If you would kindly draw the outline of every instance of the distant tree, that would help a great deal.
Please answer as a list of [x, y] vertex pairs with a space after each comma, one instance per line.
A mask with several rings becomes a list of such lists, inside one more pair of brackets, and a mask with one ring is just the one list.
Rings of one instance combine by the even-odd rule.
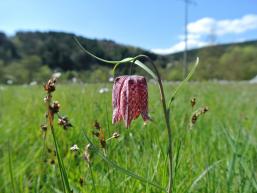
[[12, 61], [13, 60], [18, 58], [18, 56], [15, 46], [8, 38], [4, 33], [0, 32], [0, 59], [5, 61], [8, 62]]
[[237, 46], [232, 48], [221, 57], [220, 62], [220, 66], [222, 71], [223, 71], [225, 79], [234, 80], [246, 80], [250, 79], [256, 75], [257, 73], [257, 61], [256, 48], [254, 47], [249, 46], [242, 48]]

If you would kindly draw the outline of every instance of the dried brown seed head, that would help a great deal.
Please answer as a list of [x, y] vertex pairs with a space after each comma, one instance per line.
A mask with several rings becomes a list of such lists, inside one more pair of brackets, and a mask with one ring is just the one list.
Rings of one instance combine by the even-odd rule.
[[51, 165], [54, 165], [55, 164], [55, 160], [53, 159], [51, 159], [50, 162]]
[[119, 138], [120, 136], [120, 134], [118, 132], [114, 132], [112, 136], [114, 138]]
[[195, 114], [194, 113], [191, 119], [192, 124], [195, 124], [198, 118], [199, 117]]
[[50, 105], [50, 109], [53, 114], [56, 113], [58, 113], [60, 108], [60, 103], [58, 101], [54, 101], [53, 104]]
[[99, 139], [101, 146], [101, 147], [105, 149], [106, 147], [106, 142], [104, 138], [100, 138], [102, 139]]
[[65, 130], [73, 126], [72, 125], [69, 121], [68, 118], [69, 117], [61, 117], [61, 115], [58, 119], [58, 124], [64, 128], [62, 129], [66, 129]]
[[194, 107], [196, 103], [196, 98], [194, 96], [191, 100], [191, 106]]
[[101, 126], [100, 128], [100, 125], [96, 119], [94, 125], [95, 129], [100, 130]]
[[94, 125], [95, 129], [93, 132], [92, 130], [92, 134], [96, 136], [98, 139], [100, 143], [102, 148], [106, 148], [106, 142], [103, 130], [100, 125], [96, 120]]
[[207, 111], [209, 110], [207, 106], [203, 108], [203, 113], [209, 112]]
[[90, 152], [91, 145], [89, 144], [87, 144], [85, 148], [83, 156], [85, 161], [87, 161], [89, 164], [91, 161], [90, 159], [91, 155], [91, 150]]
[[45, 124], [43, 124], [40, 126], [42, 131], [45, 132], [47, 131], [47, 125]]
[[206, 106], [207, 107], [203, 107], [199, 108], [196, 112], [195, 111], [191, 118], [191, 123], [194, 124], [195, 124], [197, 120], [199, 117], [207, 112], [208, 112], [208, 107]]
[[55, 91], [55, 87], [56, 79], [52, 79], [48, 80], [48, 81], [44, 86], [45, 92], [46, 90], [49, 94], [50, 93]]
[[51, 101], [52, 97], [51, 93], [50, 95], [49, 93], [48, 95], [44, 97], [44, 102], [46, 103]]
[[84, 182], [83, 178], [81, 176], [79, 180], [80, 186], [83, 186]]

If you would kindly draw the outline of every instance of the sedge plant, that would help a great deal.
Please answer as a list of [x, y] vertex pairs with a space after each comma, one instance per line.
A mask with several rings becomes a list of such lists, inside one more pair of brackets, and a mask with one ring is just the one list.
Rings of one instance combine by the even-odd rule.
[[54, 126], [54, 117], [57, 116], [58, 118], [58, 124], [64, 128], [62, 129], [67, 129], [72, 126], [67, 117], [64, 117], [59, 114], [60, 104], [58, 101], [53, 101], [52, 98], [52, 94], [56, 89], [56, 83], [57, 79], [54, 77], [50, 79], [49, 79], [47, 83], [44, 86], [44, 90], [45, 90], [47, 94], [44, 98], [44, 101], [46, 105], [47, 111], [45, 115], [46, 117], [46, 123], [42, 124], [41, 128], [44, 133], [44, 139], [45, 141], [46, 132], [48, 127], [50, 127], [51, 133], [53, 138], [55, 149], [56, 154], [58, 162], [59, 169], [60, 171], [62, 184], [64, 193], [71, 193], [72, 191], [71, 187], [70, 186], [67, 173], [64, 165], [59, 146]]

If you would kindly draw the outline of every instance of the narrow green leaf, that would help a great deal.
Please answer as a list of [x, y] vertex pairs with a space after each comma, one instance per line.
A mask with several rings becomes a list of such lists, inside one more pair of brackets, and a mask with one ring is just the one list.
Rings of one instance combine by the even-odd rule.
[[190, 188], [189, 189], [188, 193], [189, 191], [189, 193], [192, 192], [193, 189], [198, 183], [208, 172], [219, 164], [222, 160], [221, 160], [214, 162], [214, 163], [205, 169], [193, 182]]
[[85, 53], [98, 60], [105, 63], [113, 64], [115, 65], [113, 69], [113, 75], [115, 71], [115, 70], [118, 66], [119, 65], [125, 63], [130, 63], [128, 62], [134, 63], [143, 69], [148, 73], [155, 79], [157, 79], [157, 77], [149, 67], [148, 67], [144, 64], [138, 60], [136, 60], [142, 56], [143, 55], [139, 55], [133, 58], [134, 57], [129, 57], [118, 61], [114, 61], [106, 60], [102, 58], [98, 57], [87, 50], [83, 47], [76, 37], [74, 37], [74, 39], [78, 45]]
[[[118, 63], [125, 63], [129, 61], [125, 60], [127, 61], [119, 60], [121, 61], [114, 61], [106, 60], [102, 58], [98, 57], [84, 48], [75, 36], [74, 39], [80, 48], [82, 50], [87, 54], [96, 59], [97, 60], [98, 60], [105, 63], [114, 64], [114, 65]], [[134, 58], [130, 59], [133, 60], [133, 59]]]
[[157, 80], [157, 77], [153, 71], [148, 67], [144, 64], [138, 60], [136, 60], [135, 63], [137, 65], [143, 69], [149, 74], [156, 80]]
[[128, 57], [130, 58], [126, 58], [120, 61], [114, 66], [113, 70], [113, 74], [114, 74], [116, 69], [118, 66], [119, 65], [123, 63], [129, 63], [129, 62], [137, 65], [144, 70], [156, 80], [157, 80], [157, 77], [152, 70], [143, 63], [136, 59], [141, 55], [137, 56], [134, 58]]
[[168, 108], [169, 110], [171, 106], [171, 104], [175, 98], [175, 97], [180, 89], [181, 89], [184, 84], [191, 78], [195, 71], [199, 63], [199, 58], [197, 57], [196, 61], [193, 67], [187, 76], [179, 85], [175, 90], [172, 95], [169, 101]]
[[154, 163], [156, 163], [154, 168], [154, 172], [151, 178], [151, 181], [153, 181], [155, 176], [156, 176], [158, 168], [161, 155], [161, 150], [159, 150], [158, 157], [157, 156], [157, 161]]

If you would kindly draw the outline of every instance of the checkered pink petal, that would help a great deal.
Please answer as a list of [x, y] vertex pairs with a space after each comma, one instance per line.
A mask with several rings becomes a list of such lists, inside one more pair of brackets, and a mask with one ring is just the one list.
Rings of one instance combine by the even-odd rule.
[[120, 121], [123, 119], [127, 128], [130, 126], [132, 120], [136, 119], [141, 114], [142, 117], [144, 121], [145, 121], [149, 120], [148, 111], [148, 95], [147, 84], [146, 79], [142, 76], [132, 75], [134, 76], [121, 76], [116, 78], [114, 83], [112, 96], [113, 110], [113, 117], [112, 122], [115, 123]]
[[121, 76], [116, 78], [113, 86], [112, 96], [112, 100], [113, 112], [112, 122], [115, 123], [121, 120], [122, 118], [121, 114], [120, 101], [121, 90], [123, 86], [124, 82], [127, 77], [128, 76]]

